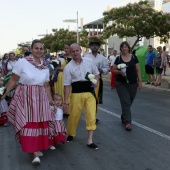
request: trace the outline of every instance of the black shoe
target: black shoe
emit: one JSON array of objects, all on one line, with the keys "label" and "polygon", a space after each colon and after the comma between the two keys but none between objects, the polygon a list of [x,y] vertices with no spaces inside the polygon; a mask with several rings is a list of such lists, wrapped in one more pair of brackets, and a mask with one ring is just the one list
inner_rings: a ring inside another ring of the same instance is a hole
[{"label": "black shoe", "polygon": [[152,84],[150,82],[146,82],[145,84]]},{"label": "black shoe", "polygon": [[92,149],[97,150],[99,149],[97,145],[93,143],[89,144],[87,144],[88,147]]},{"label": "black shoe", "polygon": [[65,113],[64,112],[63,117],[64,117],[68,118],[69,116],[69,114]]},{"label": "black shoe", "polygon": [[96,124],[100,122],[100,120],[98,119],[96,119]]},{"label": "black shoe", "polygon": [[68,136],[67,138],[67,142],[72,142],[73,140],[73,136]]},{"label": "black shoe", "polygon": [[103,104],[102,99],[101,101],[100,99],[99,104]]}]

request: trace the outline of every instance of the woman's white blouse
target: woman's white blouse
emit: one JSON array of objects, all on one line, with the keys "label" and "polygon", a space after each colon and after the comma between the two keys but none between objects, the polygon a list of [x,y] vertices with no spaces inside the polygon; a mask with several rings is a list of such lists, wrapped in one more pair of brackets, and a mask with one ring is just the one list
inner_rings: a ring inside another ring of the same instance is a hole
[{"label": "woman's white blouse", "polygon": [[15,65],[17,61],[9,61],[7,65],[7,70],[10,71],[14,68],[14,64]]},{"label": "woman's white blouse", "polygon": [[[49,68],[40,70],[34,66],[34,65],[29,62],[24,58],[21,59],[19,59],[14,66],[13,70],[12,71],[12,72],[20,77],[19,79],[19,83],[23,84],[32,85],[38,85],[43,86],[45,82],[48,82],[49,80]],[[39,64],[42,65],[42,64],[43,63]]]}]

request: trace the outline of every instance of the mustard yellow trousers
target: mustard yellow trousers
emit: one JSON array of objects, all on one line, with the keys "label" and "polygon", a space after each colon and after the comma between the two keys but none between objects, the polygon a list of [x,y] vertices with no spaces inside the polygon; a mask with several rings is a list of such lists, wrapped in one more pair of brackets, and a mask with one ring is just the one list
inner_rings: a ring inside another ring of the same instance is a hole
[{"label": "mustard yellow trousers", "polygon": [[85,116],[86,126],[86,130],[95,130],[96,128],[96,101],[94,96],[89,92],[85,92],[81,93],[72,93],[71,96],[70,102],[70,106],[69,110],[70,114],[68,118],[68,126],[67,131],[69,136],[75,136],[76,134],[76,130],[78,126],[80,118],[82,113],[82,110],[84,107],[85,111]]}]

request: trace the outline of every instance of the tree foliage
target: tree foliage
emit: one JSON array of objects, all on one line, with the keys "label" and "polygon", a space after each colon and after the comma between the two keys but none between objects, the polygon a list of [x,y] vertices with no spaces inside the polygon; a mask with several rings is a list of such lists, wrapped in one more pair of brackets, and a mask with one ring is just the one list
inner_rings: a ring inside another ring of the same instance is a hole
[{"label": "tree foliage", "polygon": [[113,8],[109,11],[103,13],[104,17],[104,23],[112,23],[107,26],[103,32],[104,37],[108,38],[112,35],[113,35],[117,34],[120,38],[127,37],[136,37],[136,40],[132,48],[144,37],[148,38],[146,39],[152,38],[156,36],[160,37],[161,42],[167,42],[170,37],[169,30],[170,32],[170,14],[157,11],[152,8],[147,1],[141,1],[138,3],[131,4],[130,2],[127,6],[117,8]]},{"label": "tree foliage", "polygon": [[63,50],[65,44],[69,44],[73,43],[77,41],[76,34],[76,32],[72,31],[67,30],[69,29],[64,30],[66,29],[52,29],[53,33],[49,35],[47,35],[43,38],[40,40],[43,42],[44,46],[45,49],[49,49],[51,53],[52,52],[56,52],[62,50]]},{"label": "tree foliage", "polygon": [[18,52],[16,53],[20,54],[23,54],[23,49],[24,47],[28,47],[30,50],[31,44],[31,42],[23,42],[18,44],[18,49],[17,47]]},{"label": "tree foliage", "polygon": [[[44,48],[45,50],[47,49],[51,52],[56,52],[61,51],[64,49],[64,45],[67,44],[71,44],[77,42],[77,32],[71,31],[70,31],[67,29],[52,29],[52,34],[49,34],[42,38],[41,39],[42,43],[44,44]],[[104,38],[100,36],[95,35],[93,36],[88,32],[85,29],[80,32],[79,33],[79,44],[83,47],[89,48],[89,42],[92,41],[97,41],[101,43],[102,44],[104,44]],[[19,44],[18,45],[19,49],[21,49],[26,46],[26,47],[30,47],[31,44],[29,43],[21,43]]]}]

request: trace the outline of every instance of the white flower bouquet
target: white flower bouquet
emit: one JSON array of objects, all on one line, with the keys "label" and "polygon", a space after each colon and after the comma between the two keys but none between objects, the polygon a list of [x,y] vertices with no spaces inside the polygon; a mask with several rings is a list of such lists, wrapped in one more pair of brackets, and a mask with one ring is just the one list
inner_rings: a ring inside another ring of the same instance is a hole
[{"label": "white flower bouquet", "polygon": [[87,71],[85,78],[86,79],[89,81],[91,81],[95,86],[97,83],[97,79],[96,81],[95,75],[88,72]]},{"label": "white flower bouquet", "polygon": [[124,63],[120,64],[118,64],[117,67],[119,69],[124,73],[125,73],[125,78],[127,83],[129,83],[129,82],[126,75],[126,71],[127,65]]}]

